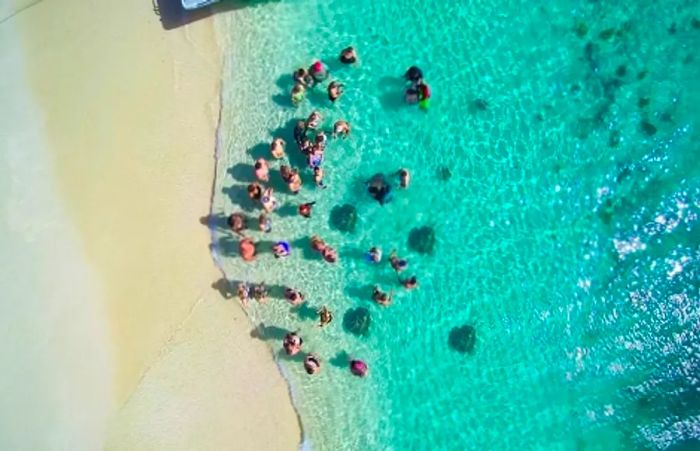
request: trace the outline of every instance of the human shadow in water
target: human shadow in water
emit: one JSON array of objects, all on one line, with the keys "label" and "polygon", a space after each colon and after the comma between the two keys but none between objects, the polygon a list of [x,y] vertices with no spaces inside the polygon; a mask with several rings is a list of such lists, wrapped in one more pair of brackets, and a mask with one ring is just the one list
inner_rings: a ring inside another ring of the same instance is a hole
[{"label": "human shadow in water", "polygon": [[350,355],[344,350],[340,350],[335,356],[327,361],[333,366],[344,369],[348,367],[350,359]]},{"label": "human shadow in water", "polygon": [[311,242],[310,237],[303,237],[295,240],[290,244],[297,249],[301,249],[302,253],[304,259],[311,260],[321,260],[322,258],[320,254],[311,249]]},{"label": "human shadow in water", "polygon": [[219,292],[224,299],[231,299],[237,294],[237,290],[238,282],[230,281],[225,278],[221,278],[211,284],[211,287]]},{"label": "human shadow in water", "polygon": [[343,247],[340,252],[341,256],[345,258],[351,259],[360,260],[364,262],[369,265],[376,264],[369,262],[368,257],[368,250],[363,250],[355,247],[351,247]]},{"label": "human shadow in water", "polygon": [[222,188],[222,193],[226,194],[230,199],[232,203],[247,212],[251,212],[255,211],[258,204],[257,202],[251,199],[248,195],[247,186],[245,185],[239,185],[237,184]]},{"label": "human shadow in water", "polygon": [[280,327],[276,326],[268,326],[261,322],[255,328],[251,330],[250,335],[252,338],[256,338],[265,341],[275,340],[282,341],[289,331]]},{"label": "human shadow in water", "polygon": [[298,306],[294,306],[290,309],[290,313],[294,313],[298,316],[300,320],[316,320],[318,317],[317,309],[305,302]]},{"label": "human shadow in water", "polygon": [[[205,226],[213,230],[226,231],[230,231],[230,228],[228,224],[228,216],[220,213],[213,213],[199,218],[200,223]],[[246,223],[247,225],[250,218],[246,218]]]},{"label": "human shadow in water", "polygon": [[405,82],[402,77],[390,76],[386,76],[381,78],[380,78],[377,85],[381,93],[379,97],[380,102],[385,110],[395,111],[405,106],[404,96]]},{"label": "human shadow in water", "polygon": [[247,150],[247,152],[251,157],[254,161],[260,158],[262,158],[269,161],[272,157],[270,149],[270,143],[272,140],[269,142],[263,142],[259,143]]},{"label": "human shadow in water", "polygon": [[286,203],[276,210],[277,215],[284,218],[285,217],[293,217],[297,215],[298,213],[298,208],[296,204],[292,204]]},{"label": "human shadow in water", "polygon": [[236,181],[247,183],[251,183],[256,181],[254,165],[250,164],[242,163],[236,163],[232,168],[227,169],[227,173],[231,175]]}]

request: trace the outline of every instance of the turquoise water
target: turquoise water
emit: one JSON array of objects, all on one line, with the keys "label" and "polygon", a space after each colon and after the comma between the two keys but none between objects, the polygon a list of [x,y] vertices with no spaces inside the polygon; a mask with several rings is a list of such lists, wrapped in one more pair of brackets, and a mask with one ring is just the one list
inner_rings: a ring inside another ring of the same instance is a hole
[{"label": "turquoise water", "polygon": [[[305,445],[317,450],[610,449],[689,449],[700,446],[699,248],[700,174],[698,129],[700,20],[698,2],[508,2],[286,0],[253,4],[218,17],[228,56],[223,81],[219,152],[211,222],[218,259],[231,283],[243,280],[297,288],[307,296],[307,305],[296,309],[279,299],[249,308],[256,336],[270,343],[291,386],[304,431]],[[273,216],[273,233],[250,232],[264,252],[249,265],[237,258],[237,239],[225,230],[223,217],[238,210],[256,219],[261,210],[245,199],[255,157],[267,156],[267,145],[275,135],[287,139],[291,164],[304,167],[292,139],[292,125],[315,109],[322,111],[327,128],[342,117],[354,127],[349,139],[331,141],[325,156],[328,190],[315,190],[309,172],[303,174],[305,185],[298,197],[287,193],[276,170],[271,175],[283,207]],[[297,109],[288,102],[292,71],[316,58],[326,60],[333,76],[347,84],[347,93],[333,106],[319,90]],[[402,166],[412,170],[413,184],[383,208],[366,194],[363,182],[377,172],[391,173]],[[400,288],[389,265],[371,266],[361,256],[373,245],[400,250],[421,286],[410,293]],[[434,93],[427,113],[403,104],[401,75],[412,63],[421,66]],[[279,354],[285,330],[299,330],[305,349],[323,358],[322,374],[309,377],[298,360]],[[360,338],[343,329],[343,314],[357,306],[369,309],[372,320],[369,335]],[[478,338],[473,354],[459,354],[448,345],[451,329],[466,324],[474,326]],[[335,230],[328,221],[333,206],[352,203],[359,214],[355,233]],[[437,237],[433,254],[418,254],[407,245],[411,229],[432,226]],[[309,235],[318,234],[340,251],[340,264],[327,265],[307,249]],[[372,284],[396,290],[395,303],[384,309],[369,300]],[[340,48],[356,45],[362,62],[358,67],[342,67],[335,61]],[[366,379],[352,377],[346,367],[347,355],[363,358],[372,370]],[[276,261],[266,249],[277,239],[292,241],[293,256]],[[324,304],[334,311],[336,320],[327,328],[317,329],[314,310]],[[294,214],[297,204],[315,199],[314,217],[306,220]],[[450,167],[451,178],[440,177],[441,167]]]}]

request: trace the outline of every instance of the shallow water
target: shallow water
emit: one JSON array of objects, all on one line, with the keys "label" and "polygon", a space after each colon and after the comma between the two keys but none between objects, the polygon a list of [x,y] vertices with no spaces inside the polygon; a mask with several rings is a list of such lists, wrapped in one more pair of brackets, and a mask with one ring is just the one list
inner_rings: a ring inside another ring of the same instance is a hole
[{"label": "shallow water", "polygon": [[[270,286],[292,286],[307,295],[307,305],[295,309],[279,299],[249,309],[260,335],[278,352],[284,330],[298,330],[305,340],[304,348],[325,360],[322,374],[309,378],[298,360],[277,354],[293,390],[307,441],[313,449],[661,449],[699,445],[700,434],[699,278],[700,163],[697,127],[700,71],[694,50],[700,47],[698,2],[530,2],[525,9],[505,2],[328,1],[282,1],[240,8],[217,22],[230,55],[224,76],[222,117],[212,222],[219,261],[230,280],[264,281]],[[284,205],[274,216],[270,235],[251,230],[262,252],[253,265],[237,259],[237,239],[223,228],[225,214],[241,210],[255,219],[261,210],[245,198],[255,157],[268,156],[267,145],[274,135],[287,139],[291,164],[305,167],[292,139],[292,125],[316,108],[324,114],[326,129],[338,118],[348,119],[354,129],[349,139],[330,141],[324,164],[329,189],[316,190],[307,171],[301,195],[289,195],[275,170],[271,181]],[[292,69],[322,57],[348,92],[332,106],[321,89],[296,109],[288,101]],[[396,190],[393,201],[382,207],[366,194],[363,182],[377,172],[392,173],[403,166],[414,176],[409,190]],[[387,264],[369,265],[361,254],[374,244],[408,258],[409,274],[417,274],[421,288],[406,293]],[[434,94],[429,112],[403,104],[401,74],[411,63],[421,66]],[[343,314],[357,306],[369,309],[372,320],[369,336],[359,338],[343,328]],[[447,344],[452,327],[474,325],[478,339],[473,354],[459,354]],[[353,204],[359,213],[355,233],[342,233],[328,222],[333,206]],[[327,265],[308,250],[308,237],[316,233],[340,250],[341,264]],[[431,254],[418,254],[407,245],[410,231],[417,226],[433,227],[437,241]],[[385,309],[368,300],[374,283],[395,291],[394,304]],[[361,64],[343,68],[336,60],[339,50],[350,43],[360,50]],[[367,379],[352,378],[347,369],[347,355],[363,358],[372,370]],[[277,239],[292,241],[293,256],[276,261],[267,249]],[[323,304],[335,312],[335,321],[326,329],[317,329],[314,311]],[[295,215],[296,204],[317,200],[311,220]],[[450,168],[451,178],[440,177],[442,167]]]}]

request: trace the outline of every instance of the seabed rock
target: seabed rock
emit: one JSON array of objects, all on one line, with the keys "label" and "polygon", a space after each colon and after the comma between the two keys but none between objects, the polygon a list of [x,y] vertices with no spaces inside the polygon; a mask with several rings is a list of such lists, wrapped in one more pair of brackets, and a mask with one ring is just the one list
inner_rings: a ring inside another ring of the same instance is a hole
[{"label": "seabed rock", "polygon": [[408,242],[409,247],[417,252],[424,254],[432,253],[435,243],[435,234],[434,229],[428,226],[423,226],[412,229],[409,235]]},{"label": "seabed rock", "polygon": [[336,206],[332,209],[330,218],[331,226],[338,230],[349,233],[354,232],[357,220],[357,211],[355,207],[349,204],[347,204],[340,206]]},{"label": "seabed rock", "polygon": [[368,335],[371,322],[371,318],[369,310],[363,307],[359,307],[354,309],[350,309],[344,314],[343,325],[346,330],[354,335],[363,336]]},{"label": "seabed rock", "polygon": [[452,329],[449,335],[449,344],[451,348],[458,352],[465,354],[473,354],[476,342],[476,332],[473,326],[466,324],[460,327],[456,327]]}]

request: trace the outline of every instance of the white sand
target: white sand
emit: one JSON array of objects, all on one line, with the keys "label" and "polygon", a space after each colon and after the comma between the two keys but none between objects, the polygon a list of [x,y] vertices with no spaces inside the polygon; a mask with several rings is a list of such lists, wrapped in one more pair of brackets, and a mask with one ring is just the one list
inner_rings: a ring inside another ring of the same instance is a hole
[{"label": "white sand", "polygon": [[[37,148],[47,148],[50,163],[43,172],[45,187],[28,182],[40,174],[31,173],[19,182],[30,193],[40,190],[47,195],[32,204],[25,200],[27,221],[15,221],[19,234],[31,233],[48,216],[55,228],[35,239],[44,254],[14,261],[18,275],[10,272],[1,289],[25,290],[39,305],[26,311],[12,305],[23,301],[22,294],[3,304],[10,314],[36,315],[37,327],[25,327],[16,334],[18,342],[44,328],[56,333],[49,341],[31,350],[39,359],[55,354],[62,366],[37,366],[37,372],[47,372],[47,379],[27,379],[36,400],[70,410],[59,422],[58,416],[19,406],[33,430],[12,425],[14,444],[30,438],[38,443],[54,443],[53,432],[71,435],[63,449],[97,449],[100,438],[108,449],[294,449],[300,441],[299,426],[285,385],[265,345],[250,338],[251,325],[233,301],[223,299],[211,286],[220,276],[208,254],[209,233],[198,220],[208,213],[214,165],[213,161],[221,56],[209,19],[166,32],[161,27],[149,1],[88,2],[81,0],[44,0],[0,25],[5,31],[10,23],[21,31],[26,76],[40,111],[31,111],[6,128],[11,141],[28,123]],[[28,352],[17,343],[8,343],[1,351],[24,355]],[[55,299],[60,311],[54,314],[45,309],[46,298]],[[70,383],[72,392],[65,396],[61,384],[50,385],[62,377]],[[2,384],[5,391],[14,390],[22,374]],[[69,264],[71,252],[79,260],[83,251],[88,263]],[[13,253],[27,252],[23,243],[16,238]],[[63,204],[69,221],[55,222]],[[56,275],[63,285],[48,284],[46,276]],[[26,158],[35,159],[40,151],[32,151]]]},{"label": "white sand", "polygon": [[0,26],[0,67],[4,68],[0,83],[0,149],[0,282],[1,292],[0,331],[0,361],[4,363],[0,375],[0,450],[37,449],[95,450],[99,448],[104,439],[109,414],[115,407],[112,384],[112,352],[104,298],[83,253],[77,234],[62,207],[51,172],[40,112],[33,103],[26,83],[18,34],[9,20]]}]

